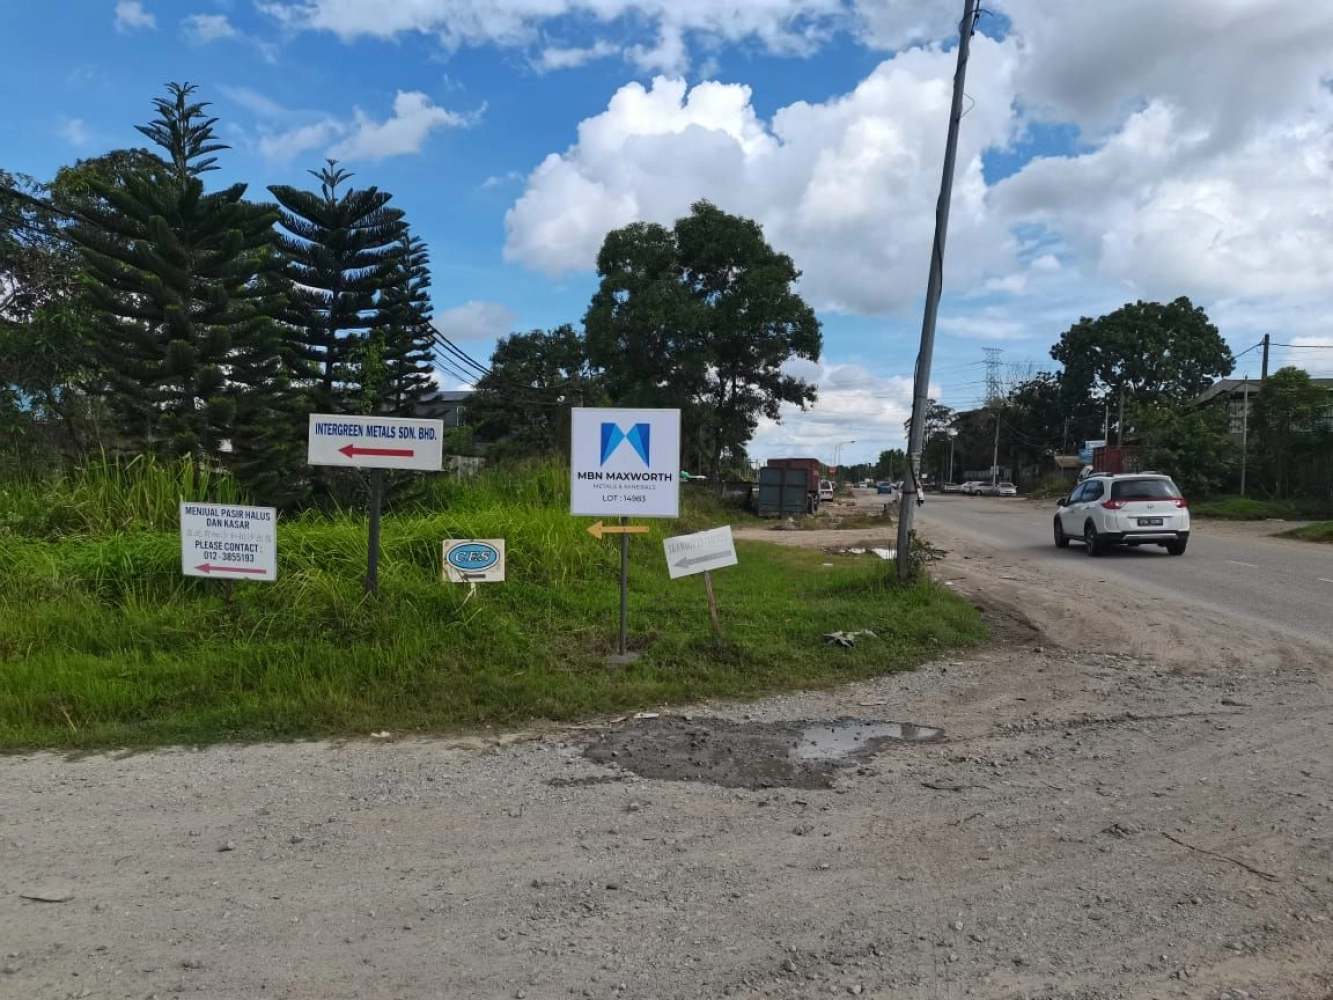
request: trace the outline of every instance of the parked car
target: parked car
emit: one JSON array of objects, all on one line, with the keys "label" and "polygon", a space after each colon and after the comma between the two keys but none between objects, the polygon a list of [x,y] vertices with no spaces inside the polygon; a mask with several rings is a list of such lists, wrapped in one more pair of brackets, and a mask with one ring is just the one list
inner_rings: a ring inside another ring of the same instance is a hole
[{"label": "parked car", "polygon": [[819,502],[829,502],[834,499],[835,489],[835,485],[832,481],[826,480],[822,480],[819,484]]},{"label": "parked car", "polygon": [[998,484],[992,483],[980,483],[975,485],[973,492],[977,496],[996,496],[1000,495],[1000,490]]},{"label": "parked car", "polygon": [[983,485],[978,481],[966,481],[960,485],[959,490],[962,493],[966,495],[972,495],[975,493],[977,486]]},{"label": "parked car", "polygon": [[941,491],[945,493],[956,493],[961,491],[961,484],[951,483],[946,483],[941,486]]},{"label": "parked car", "polygon": [[1000,482],[998,485],[998,495],[1003,496],[1017,496],[1018,491],[1014,483],[1008,482]]},{"label": "parked car", "polygon": [[1108,546],[1123,545],[1134,547],[1149,544],[1164,547],[1170,555],[1182,555],[1186,550],[1191,528],[1188,502],[1170,476],[1155,473],[1113,474],[1096,473],[1077,485],[1069,497],[1061,500],[1054,519],[1054,540],[1057,547],[1066,548],[1073,539],[1082,538],[1088,555],[1100,556]]},{"label": "parked car", "polygon": [[876,489],[877,494],[883,494],[892,496],[895,492],[894,484],[887,482],[881,482],[877,484]]}]

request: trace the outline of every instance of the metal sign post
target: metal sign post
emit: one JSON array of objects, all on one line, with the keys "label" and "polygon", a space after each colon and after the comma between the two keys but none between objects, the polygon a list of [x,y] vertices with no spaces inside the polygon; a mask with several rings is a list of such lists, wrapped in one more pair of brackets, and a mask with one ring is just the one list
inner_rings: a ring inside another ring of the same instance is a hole
[{"label": "metal sign post", "polygon": [[443,421],[435,420],[330,414],[309,414],[307,464],[340,468],[363,468],[371,470],[369,482],[369,534],[365,589],[367,593],[377,592],[383,494],[383,469],[394,469],[422,471],[439,471],[442,467]]},{"label": "metal sign post", "polygon": [[[628,574],[629,534],[647,533],[648,527],[628,525],[628,518],[676,518],[679,514],[680,452],[680,411],[676,409],[632,409],[574,408],[571,415],[571,515],[600,518],[587,531],[599,539],[608,534],[620,534],[620,570],[617,651],[610,662],[625,665],[638,657],[628,649]],[[605,526],[602,517],[618,517],[619,525]]]}]

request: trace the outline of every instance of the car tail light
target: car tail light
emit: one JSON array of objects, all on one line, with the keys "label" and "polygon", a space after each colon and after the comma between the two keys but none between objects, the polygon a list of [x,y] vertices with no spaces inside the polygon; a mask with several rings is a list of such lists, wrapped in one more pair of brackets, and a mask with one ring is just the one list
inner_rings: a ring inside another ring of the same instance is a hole
[{"label": "car tail light", "polygon": [[1126,506],[1126,501],[1113,499],[1102,502],[1101,506],[1105,509],[1114,511],[1121,509]]},{"label": "car tail light", "polygon": [[1189,504],[1187,499],[1183,497],[1178,498],[1174,498],[1174,503],[1177,508],[1188,508]]}]

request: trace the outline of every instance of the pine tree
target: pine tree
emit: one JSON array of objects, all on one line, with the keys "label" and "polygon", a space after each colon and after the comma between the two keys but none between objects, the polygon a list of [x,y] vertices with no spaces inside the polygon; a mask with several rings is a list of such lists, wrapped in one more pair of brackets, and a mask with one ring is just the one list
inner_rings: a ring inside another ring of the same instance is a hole
[{"label": "pine tree", "polygon": [[191,101],[195,86],[172,83],[166,97],[153,101],[159,117],[138,129],[165,152],[165,159],[143,157],[113,178],[89,177],[90,193],[70,234],[84,256],[99,314],[98,351],[107,376],[107,394],[125,443],[136,450],[194,457],[201,462],[221,461],[235,433],[242,400],[281,391],[285,366],[280,333],[274,321],[283,299],[273,280],[272,211],[246,201],[243,182],[208,193],[200,176],[217,168],[215,153],[228,147],[217,141],[207,104]]},{"label": "pine tree", "polygon": [[386,206],[393,196],[376,188],[340,188],[352,176],[330,159],[322,170],[310,172],[321,182],[318,193],[280,184],[268,188],[281,207],[279,246],[285,259],[284,273],[293,286],[287,321],[299,331],[302,357],[314,370],[309,392],[311,406],[318,412],[363,411],[366,404],[366,383],[377,384],[376,357],[383,352],[370,337],[380,320],[380,293],[398,279],[402,266],[404,228],[400,211]]},{"label": "pine tree", "polygon": [[433,359],[435,334],[431,318],[429,257],[423,241],[405,230],[400,242],[400,260],[381,296],[377,328],[372,336],[380,381],[366,397],[372,411],[400,416],[412,416],[435,387]]}]

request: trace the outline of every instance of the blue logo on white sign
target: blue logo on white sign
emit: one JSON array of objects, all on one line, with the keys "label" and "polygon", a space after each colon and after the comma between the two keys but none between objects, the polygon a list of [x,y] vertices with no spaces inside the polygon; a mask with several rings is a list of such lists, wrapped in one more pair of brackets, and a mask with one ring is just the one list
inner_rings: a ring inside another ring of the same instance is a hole
[{"label": "blue logo on white sign", "polygon": [[601,435],[600,464],[604,466],[620,446],[627,441],[646,467],[650,465],[650,439],[651,425],[647,423],[635,423],[627,432],[614,422],[602,422],[601,427]]},{"label": "blue logo on white sign", "polygon": [[495,566],[499,561],[500,555],[495,546],[481,542],[471,542],[454,546],[447,551],[448,564],[460,572],[475,573],[483,572]]}]

